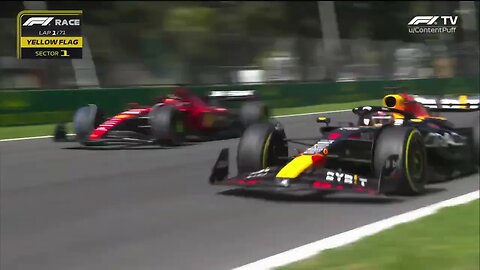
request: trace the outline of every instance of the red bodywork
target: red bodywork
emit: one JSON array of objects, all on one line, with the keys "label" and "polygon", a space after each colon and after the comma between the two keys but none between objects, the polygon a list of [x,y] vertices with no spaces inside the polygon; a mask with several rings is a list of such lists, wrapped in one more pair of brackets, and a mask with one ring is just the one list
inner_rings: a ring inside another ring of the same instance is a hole
[{"label": "red bodywork", "polygon": [[400,93],[399,96],[401,96],[405,102],[404,101],[403,107],[404,105],[404,110],[413,114],[417,117],[421,118],[430,116],[428,112],[424,106],[420,103],[415,101],[415,100],[411,95],[404,93]]},{"label": "red bodywork", "polygon": [[146,115],[151,111],[152,107],[148,107],[150,108],[129,109],[131,110],[125,111],[109,119],[103,123],[98,126],[90,135],[88,140],[97,140],[102,138],[108,131],[112,129],[119,124],[130,118],[135,117],[141,115]]},{"label": "red bodywork", "polygon": [[[397,109],[411,113],[416,117],[421,118],[431,117],[430,116],[430,115],[423,105],[415,100],[411,95],[404,93],[399,93],[401,94],[392,95],[388,95],[384,97],[384,106],[386,106],[385,104],[385,100],[388,96],[388,98],[394,97],[397,101],[394,107],[396,109]],[[399,114],[394,114],[397,118],[402,118]]]},{"label": "red bodywork", "polygon": [[[199,97],[194,95],[183,95],[181,98],[177,97],[170,97],[164,98],[159,102],[165,105],[175,106],[180,111],[185,113],[185,125],[187,129],[205,131],[213,128],[214,120],[219,117],[227,116],[229,113],[229,109],[218,107],[211,107]],[[142,107],[137,104],[133,103],[129,105],[135,107],[119,114],[109,119],[97,127],[89,136],[89,140],[96,140],[100,139],[109,131],[119,124],[133,117],[143,116],[147,116],[154,107]]]}]

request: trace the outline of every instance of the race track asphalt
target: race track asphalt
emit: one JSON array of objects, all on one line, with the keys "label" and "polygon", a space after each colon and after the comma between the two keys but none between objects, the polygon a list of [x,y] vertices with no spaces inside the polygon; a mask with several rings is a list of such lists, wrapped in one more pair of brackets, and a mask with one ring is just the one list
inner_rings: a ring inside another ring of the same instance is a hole
[{"label": "race track asphalt", "polygon": [[[0,142],[0,270],[24,270],[129,269],[202,270],[231,269],[328,236],[414,209],[479,189],[479,178],[478,174],[448,182],[428,186],[427,195],[415,197],[373,197],[365,195],[296,196],[280,196],[226,191],[230,188],[208,186],[208,176],[221,148],[230,147],[231,166],[233,166],[238,139],[199,143],[173,149],[151,147],[99,150],[85,150],[73,143],[54,143],[49,139],[23,141]],[[318,129],[314,115],[278,119],[285,125],[288,136],[315,136]],[[334,121],[353,119],[351,112],[329,114]],[[478,116],[454,114],[451,119],[459,121]]]}]

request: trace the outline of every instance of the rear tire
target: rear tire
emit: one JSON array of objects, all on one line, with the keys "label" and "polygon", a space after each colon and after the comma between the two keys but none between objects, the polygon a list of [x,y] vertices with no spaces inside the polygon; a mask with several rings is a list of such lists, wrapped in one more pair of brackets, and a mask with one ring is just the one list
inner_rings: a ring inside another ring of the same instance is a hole
[{"label": "rear tire", "polygon": [[73,124],[76,136],[76,140],[81,144],[84,145],[92,131],[96,128],[105,120],[103,111],[94,104],[89,104],[88,106],[82,107],[78,109],[75,113],[73,117]]},{"label": "rear tire", "polygon": [[268,122],[270,114],[268,109],[265,104],[259,101],[250,101],[244,103],[241,108],[240,117],[242,124],[245,129],[254,124],[260,123],[264,123]]},{"label": "rear tire", "polygon": [[474,120],[473,127],[472,125],[472,129],[473,139],[472,137],[473,145],[473,152],[474,150],[473,157],[474,163],[476,166],[480,166],[480,160],[479,156],[480,146],[480,135],[479,120],[478,122],[479,117],[477,116]]},{"label": "rear tire", "polygon": [[272,123],[261,123],[259,124],[255,124],[246,129],[239,142],[237,156],[237,163],[238,173],[245,173],[260,170],[270,166],[278,166],[284,163],[279,157],[288,157],[288,146],[285,140],[286,137],[283,129],[277,128]]},{"label": "rear tire", "polygon": [[461,135],[468,137],[468,141],[469,143],[466,150],[471,152],[466,155],[464,155],[465,159],[462,164],[470,166],[470,171],[474,172],[478,170],[478,166],[480,166],[479,154],[480,148],[480,135],[479,126],[480,124],[478,120],[480,116],[480,112],[474,112],[474,115],[470,122],[464,121],[455,126],[456,130],[455,131]]},{"label": "rear tire", "polygon": [[67,137],[66,127],[64,123],[60,123],[56,125],[54,132],[54,139],[52,139],[56,142],[66,141]]},{"label": "rear tire", "polygon": [[177,146],[182,144],[184,142],[185,132],[185,126],[184,119],[182,114],[176,107],[170,106],[155,106],[150,113],[150,122],[152,130],[152,135],[155,141],[161,145]]},{"label": "rear tire", "polygon": [[[376,140],[374,152],[374,170],[376,175],[381,178],[381,185],[393,186],[393,194],[412,195],[424,193],[427,177],[427,163],[426,152],[424,144],[423,137],[418,130],[411,127],[400,127],[390,126],[381,130]],[[398,181],[396,184],[390,181]]]}]

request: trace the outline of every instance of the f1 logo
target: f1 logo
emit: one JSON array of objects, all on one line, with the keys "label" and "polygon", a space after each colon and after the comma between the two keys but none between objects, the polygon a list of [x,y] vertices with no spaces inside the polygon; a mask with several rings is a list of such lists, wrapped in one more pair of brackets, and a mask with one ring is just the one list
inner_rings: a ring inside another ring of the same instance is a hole
[{"label": "f1 logo", "polygon": [[416,16],[407,24],[410,25],[417,25],[421,23],[424,24],[431,25],[435,23],[435,21],[440,17],[438,16]]},{"label": "f1 logo", "polygon": [[30,26],[37,25],[46,26],[55,18],[53,17],[31,17],[22,25],[25,26]]},{"label": "f1 logo", "polygon": [[458,16],[415,16],[408,24],[409,26],[414,25],[423,24],[430,25],[437,24],[436,22],[439,17],[443,20],[443,25],[455,25],[457,24]]}]

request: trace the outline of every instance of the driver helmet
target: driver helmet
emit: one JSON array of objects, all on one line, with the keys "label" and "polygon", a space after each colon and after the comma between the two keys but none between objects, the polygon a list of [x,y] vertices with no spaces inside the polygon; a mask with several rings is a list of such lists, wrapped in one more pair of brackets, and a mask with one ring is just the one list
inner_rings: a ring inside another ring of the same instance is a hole
[{"label": "driver helmet", "polygon": [[180,85],[179,85],[174,89],[173,93],[167,95],[166,98],[163,99],[163,102],[168,103],[174,103],[178,101],[187,100],[190,95],[189,90],[184,87]]},{"label": "driver helmet", "polygon": [[380,111],[371,115],[370,119],[366,119],[370,123],[364,123],[371,126],[381,126],[394,123],[395,120],[393,114],[389,112],[386,112]]},{"label": "driver helmet", "polygon": [[190,98],[190,93],[188,89],[184,86],[183,85],[179,85],[174,91],[173,95],[180,98],[181,99],[188,99],[189,96]]}]

